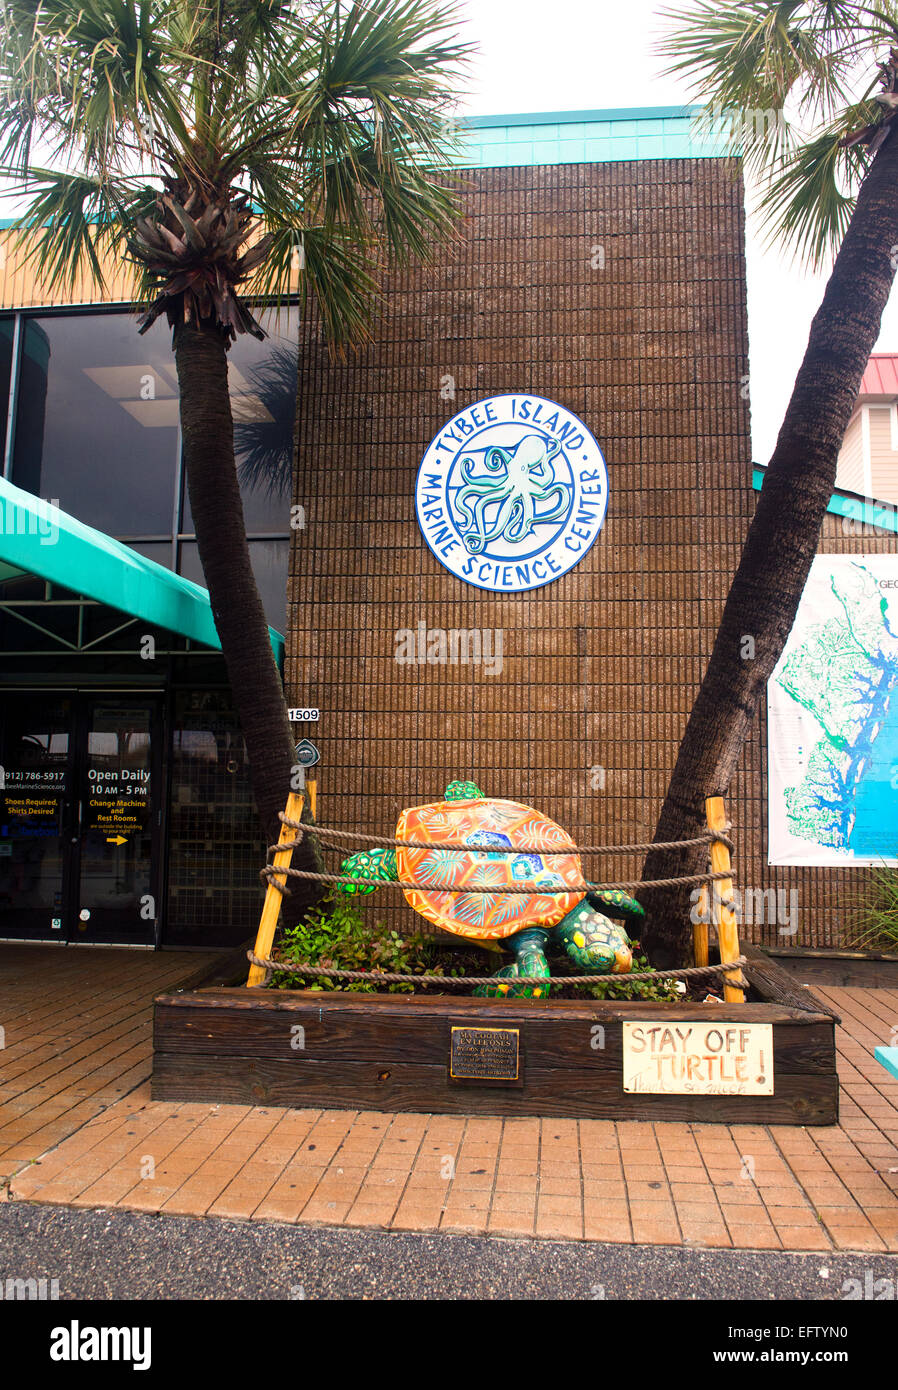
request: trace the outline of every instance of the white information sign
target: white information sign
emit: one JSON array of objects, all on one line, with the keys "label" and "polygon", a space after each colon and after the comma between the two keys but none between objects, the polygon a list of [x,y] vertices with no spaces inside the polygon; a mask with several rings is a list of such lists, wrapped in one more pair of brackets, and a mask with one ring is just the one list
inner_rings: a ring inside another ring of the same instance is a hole
[{"label": "white information sign", "polygon": [[517,593],[545,585],[563,576],[583,559],[602,529],[608,504],[608,475],[600,447],[582,420],[561,405],[536,395],[512,394],[483,399],[465,408],[445,424],[428,448],[419,469],[415,495],[417,519],[425,541],[440,563],[466,584],[500,593]]},{"label": "white information sign", "polygon": [[625,1093],[750,1095],[774,1095],[773,1030],[772,1024],[751,1024],[735,1022],[671,1021],[623,1022],[623,1089]]}]

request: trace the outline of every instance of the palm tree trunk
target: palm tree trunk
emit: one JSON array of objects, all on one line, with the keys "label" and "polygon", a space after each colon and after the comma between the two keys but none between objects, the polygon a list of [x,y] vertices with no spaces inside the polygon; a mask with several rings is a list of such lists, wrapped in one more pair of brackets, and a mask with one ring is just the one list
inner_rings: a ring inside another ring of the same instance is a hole
[{"label": "palm tree trunk", "polygon": [[[812,323],[808,345],[762,489],[705,674],[684,735],[653,839],[659,842],[692,837],[704,828],[704,798],[726,793],[768,681],[789,636],[816,551],[823,519],[834,488],[839,452],[894,278],[893,256],[898,238],[898,139],[893,132],[879,150],[864,181],[820,308]],[[640,895],[649,916],[642,942],[655,965],[664,969],[687,962],[692,954],[689,889],[645,891]],[[642,875],[648,880],[704,871],[707,855],[700,851],[649,852]],[[746,636],[754,640],[753,658],[745,659]]]},{"label": "palm tree trunk", "polygon": [[[175,331],[175,354],[180,390],[180,413],[188,490],[200,557],[236,709],[246,744],[253,792],[268,843],[278,839],[278,813],[286,806],[295,754],[283,690],[271,645],[268,624],[251,566],[235,460],[233,423],[229,391],[226,337],[215,327],[181,324]],[[304,880],[293,880],[291,910],[299,910],[321,898],[321,886]],[[294,858],[294,867],[321,871],[320,857],[313,842],[306,839]]]}]

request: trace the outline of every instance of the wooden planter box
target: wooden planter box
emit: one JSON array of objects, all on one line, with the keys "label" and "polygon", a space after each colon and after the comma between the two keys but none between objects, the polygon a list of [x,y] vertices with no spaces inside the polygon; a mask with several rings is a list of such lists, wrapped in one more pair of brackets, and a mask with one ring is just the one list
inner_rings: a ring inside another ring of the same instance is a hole
[{"label": "wooden planter box", "polygon": [[[548,1000],[524,1001],[402,995],[291,992],[207,987],[161,995],[155,1003],[153,1098],[158,1100],[387,1111],[824,1125],[839,1119],[834,1030],[838,1018],[806,989],[798,988],[779,967],[754,950],[746,972],[758,1001],[737,1005]],[[773,1030],[773,1095],[628,1093],[623,1090],[623,1024],[651,1026],[770,1024]],[[454,1079],[450,1074],[451,1029],[503,1030],[498,1040],[509,1045],[516,1031],[517,1079]]]}]

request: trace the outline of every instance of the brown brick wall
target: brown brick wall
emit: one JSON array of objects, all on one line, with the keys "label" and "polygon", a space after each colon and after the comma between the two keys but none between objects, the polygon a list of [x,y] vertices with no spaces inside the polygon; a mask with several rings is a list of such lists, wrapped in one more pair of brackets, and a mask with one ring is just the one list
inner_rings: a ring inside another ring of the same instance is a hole
[{"label": "brown brick wall", "polygon": [[[321,707],[321,723],[303,728],[322,750],[320,820],[331,825],[390,833],[401,807],[439,798],[449,778],[472,777],[488,792],[537,805],[585,844],[649,839],[753,506],[748,406],[739,389],[748,370],[741,181],[738,168],[721,160],[681,160],[484,170],[470,172],[463,240],[432,267],[392,281],[375,344],[349,364],[330,364],[312,324],[301,349],[297,501],[306,508],[306,529],[296,532],[291,563],[286,677],[290,704]],[[581,565],[550,585],[515,597],[494,595],[457,581],[430,553],[415,522],[415,475],[427,444],[451,416],[480,397],[527,390],[560,402],[582,418],[604,449],[611,497],[604,528]],[[429,627],[504,630],[504,671],[493,678],[473,666],[401,666],[394,661],[394,633],[423,619]],[[765,846],[757,734],[748,748],[733,805],[741,867],[758,887]],[[634,876],[638,858],[591,861],[594,877]],[[441,399],[440,382],[449,373],[458,385],[455,399]],[[605,767],[605,789],[591,790],[590,768]],[[605,269],[590,264],[595,245],[605,247]]]}]

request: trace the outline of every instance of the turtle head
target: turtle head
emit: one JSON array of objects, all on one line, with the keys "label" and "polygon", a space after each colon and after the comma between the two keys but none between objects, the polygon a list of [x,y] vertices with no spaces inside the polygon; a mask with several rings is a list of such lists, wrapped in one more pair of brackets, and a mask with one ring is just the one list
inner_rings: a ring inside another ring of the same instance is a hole
[{"label": "turtle head", "polygon": [[557,924],[555,929],[557,940],[564,948],[569,958],[578,966],[596,974],[627,973],[632,969],[633,952],[631,944],[623,928],[596,910],[587,900],[583,900]]},{"label": "turtle head", "polygon": [[456,780],[449,783],[446,788],[444,798],[448,802],[484,799],[483,793],[473,782]]}]

